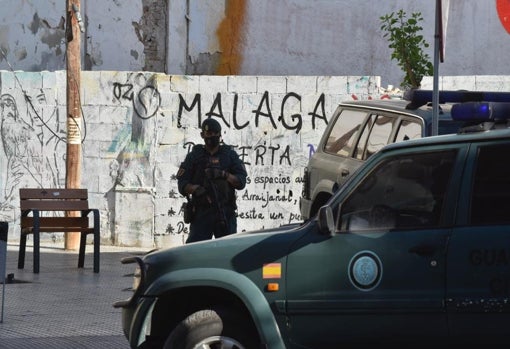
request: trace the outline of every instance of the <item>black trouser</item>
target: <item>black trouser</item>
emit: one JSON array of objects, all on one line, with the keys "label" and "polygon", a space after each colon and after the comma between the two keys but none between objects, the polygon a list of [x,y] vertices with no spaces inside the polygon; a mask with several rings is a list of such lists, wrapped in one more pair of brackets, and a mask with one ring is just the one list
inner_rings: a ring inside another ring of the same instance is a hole
[{"label": "black trouser", "polygon": [[194,218],[190,225],[190,233],[185,243],[188,243],[212,239],[213,236],[217,238],[236,233],[237,227],[237,222],[235,212],[233,208],[228,206],[224,208],[226,219],[226,224],[221,224],[220,216],[216,207],[212,206],[213,207],[197,207]]}]

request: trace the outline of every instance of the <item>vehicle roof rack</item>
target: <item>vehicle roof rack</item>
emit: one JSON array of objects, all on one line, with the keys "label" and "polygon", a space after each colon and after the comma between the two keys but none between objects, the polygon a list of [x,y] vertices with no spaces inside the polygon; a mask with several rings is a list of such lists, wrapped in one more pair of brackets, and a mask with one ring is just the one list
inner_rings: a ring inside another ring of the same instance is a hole
[{"label": "vehicle roof rack", "polygon": [[[510,102],[510,92],[475,91],[459,90],[442,90],[438,92],[439,103],[452,103],[475,102]],[[432,102],[433,96],[433,90],[426,90],[416,89],[404,94],[404,99],[411,102],[407,104],[406,109],[413,110],[417,109],[427,104]]]}]

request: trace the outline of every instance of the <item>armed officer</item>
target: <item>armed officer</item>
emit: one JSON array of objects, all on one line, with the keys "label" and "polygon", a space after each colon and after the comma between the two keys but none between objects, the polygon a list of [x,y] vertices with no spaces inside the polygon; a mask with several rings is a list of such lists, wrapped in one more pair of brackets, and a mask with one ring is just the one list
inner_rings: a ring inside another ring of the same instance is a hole
[{"label": "armed officer", "polygon": [[221,125],[214,119],[208,118],[201,124],[201,136],[204,140],[205,145],[195,145],[180,166],[177,175],[179,192],[188,198],[191,194],[191,202],[193,214],[190,223],[190,232],[186,242],[187,243],[211,239],[213,235],[217,238],[236,233],[237,228],[236,211],[236,191],[245,188],[247,173],[245,167],[235,150],[230,146],[220,142],[221,138]]}]

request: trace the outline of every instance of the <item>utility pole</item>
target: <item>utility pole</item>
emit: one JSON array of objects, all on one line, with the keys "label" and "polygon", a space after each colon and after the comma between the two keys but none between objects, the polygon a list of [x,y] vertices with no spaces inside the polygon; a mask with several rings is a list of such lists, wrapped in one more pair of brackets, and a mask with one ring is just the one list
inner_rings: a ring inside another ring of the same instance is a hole
[{"label": "utility pole", "polygon": [[433,99],[432,104],[433,108],[432,127],[432,135],[438,135],[439,103],[439,65],[444,62],[446,28],[449,11],[449,0],[436,0],[435,17],[434,53],[433,88]]},{"label": "utility pole", "polygon": [[[81,57],[81,47],[80,32],[83,31],[83,24],[80,12],[80,0],[66,0],[66,12],[67,16],[66,25],[66,42],[67,46],[66,53],[67,83],[66,87],[67,95],[67,138],[66,161],[66,188],[80,188],[81,184],[81,131],[82,123],[81,114],[80,91]],[[77,250],[80,242],[80,233],[75,232],[65,234],[65,250]],[[79,212],[70,211],[67,216],[79,216]]]}]

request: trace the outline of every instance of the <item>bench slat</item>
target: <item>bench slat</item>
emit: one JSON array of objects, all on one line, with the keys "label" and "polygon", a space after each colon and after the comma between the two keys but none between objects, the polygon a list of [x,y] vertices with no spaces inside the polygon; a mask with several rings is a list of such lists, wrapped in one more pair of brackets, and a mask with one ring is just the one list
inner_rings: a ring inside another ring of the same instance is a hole
[{"label": "bench slat", "polygon": [[42,211],[76,211],[85,210],[89,208],[88,201],[82,200],[60,200],[20,200],[20,207],[21,211],[31,210],[36,209]]},{"label": "bench slat", "polygon": [[29,199],[79,199],[88,200],[88,189],[62,189],[54,188],[56,189],[40,188],[20,188],[19,190],[20,200]]},{"label": "bench slat", "polygon": [[[70,227],[51,227],[45,226],[47,227],[41,227],[38,232],[49,232],[58,233],[75,232],[79,231],[80,232],[91,232],[95,229],[94,228],[90,228]],[[31,227],[24,227],[26,228],[21,228],[21,232],[24,234],[29,234],[33,233],[33,228]]]},{"label": "bench slat", "polygon": [[[89,217],[40,217],[40,221],[41,231],[45,227],[66,227],[81,228],[85,228],[89,226]],[[22,228],[32,227],[34,223],[33,217],[22,217],[20,223]]]}]

